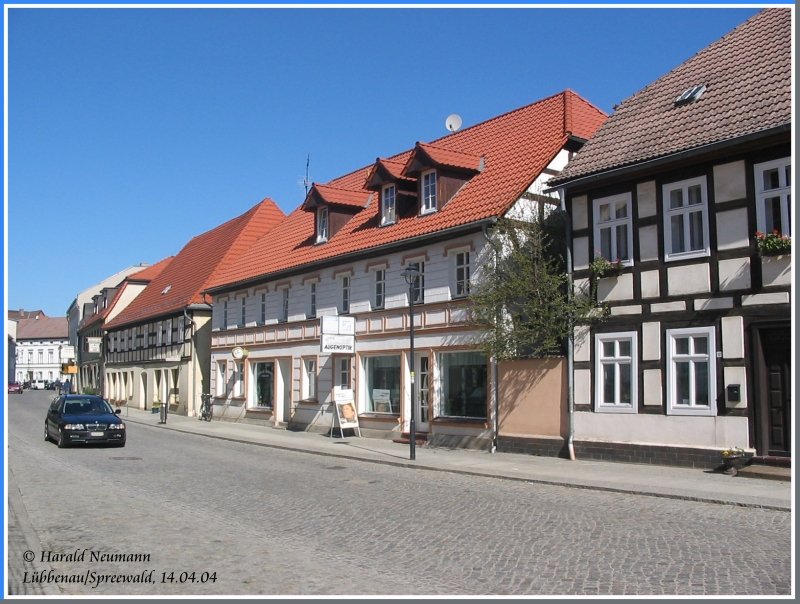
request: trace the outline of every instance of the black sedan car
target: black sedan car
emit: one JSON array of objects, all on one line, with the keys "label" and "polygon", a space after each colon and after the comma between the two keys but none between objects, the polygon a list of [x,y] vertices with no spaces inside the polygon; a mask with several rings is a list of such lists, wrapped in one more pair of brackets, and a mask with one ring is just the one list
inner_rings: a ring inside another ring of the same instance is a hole
[{"label": "black sedan car", "polygon": [[60,449],[73,444],[105,443],[123,447],[126,441],[126,425],[118,416],[120,409],[114,410],[101,396],[75,394],[56,397],[50,405],[45,423],[44,436],[45,440],[54,440]]}]

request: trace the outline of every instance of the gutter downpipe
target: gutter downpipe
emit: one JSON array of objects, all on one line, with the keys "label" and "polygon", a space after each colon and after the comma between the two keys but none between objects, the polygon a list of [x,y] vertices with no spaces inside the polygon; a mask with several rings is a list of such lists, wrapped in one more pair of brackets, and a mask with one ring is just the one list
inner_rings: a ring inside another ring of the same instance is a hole
[{"label": "gutter downpipe", "polygon": [[[499,436],[499,424],[498,420],[499,414],[499,371],[496,357],[493,355],[490,360],[491,364],[493,386],[492,391],[492,439],[490,451],[492,454],[496,454]],[[489,239],[488,230],[490,225],[485,223],[481,230],[487,243]],[[497,265],[497,251],[495,249],[493,261],[495,270]]]},{"label": "gutter downpipe", "polygon": [[[570,461],[576,461],[574,446],[574,326],[571,321],[567,342],[567,349],[568,411],[567,448]],[[566,217],[565,226],[566,258],[566,265],[568,281],[568,298],[571,302],[573,295],[573,286],[571,222],[571,217],[566,211],[566,196],[564,188],[560,186],[558,193],[561,203],[561,208]]]}]

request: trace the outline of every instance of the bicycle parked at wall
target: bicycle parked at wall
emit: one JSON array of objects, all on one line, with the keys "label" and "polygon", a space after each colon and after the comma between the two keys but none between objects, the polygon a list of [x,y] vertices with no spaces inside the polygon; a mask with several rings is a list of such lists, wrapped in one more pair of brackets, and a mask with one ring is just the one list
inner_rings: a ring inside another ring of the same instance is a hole
[{"label": "bicycle parked at wall", "polygon": [[206,393],[201,394],[201,401],[200,420],[211,421],[213,416],[212,394]]}]

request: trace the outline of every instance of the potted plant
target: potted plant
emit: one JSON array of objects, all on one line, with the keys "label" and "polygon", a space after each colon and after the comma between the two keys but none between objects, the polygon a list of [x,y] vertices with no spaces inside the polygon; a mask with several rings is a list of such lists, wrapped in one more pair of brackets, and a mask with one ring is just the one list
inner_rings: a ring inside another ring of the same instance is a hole
[{"label": "potted plant", "polygon": [[591,273],[598,278],[601,278],[607,276],[615,276],[619,275],[622,269],[622,261],[618,258],[612,262],[601,255],[597,254],[591,262],[589,266]]},{"label": "potted plant", "polygon": [[791,238],[787,235],[782,235],[776,228],[770,233],[764,233],[760,231],[756,231],[755,236],[755,241],[758,251],[761,256],[773,256],[791,253]]},{"label": "potted plant", "polygon": [[727,473],[728,472],[735,476],[741,468],[749,463],[750,457],[741,447],[730,447],[721,451],[722,461],[722,471]]}]

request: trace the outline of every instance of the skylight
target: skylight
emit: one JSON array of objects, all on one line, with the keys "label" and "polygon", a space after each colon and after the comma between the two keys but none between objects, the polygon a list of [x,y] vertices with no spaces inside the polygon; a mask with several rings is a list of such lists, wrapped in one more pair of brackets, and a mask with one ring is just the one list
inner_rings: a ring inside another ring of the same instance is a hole
[{"label": "skylight", "polygon": [[705,83],[688,88],[680,96],[675,99],[674,104],[677,106],[689,103],[698,100],[706,89]]},{"label": "skylight", "polygon": [[171,285],[168,285],[162,290],[161,295],[167,294],[170,290],[171,289]]}]

